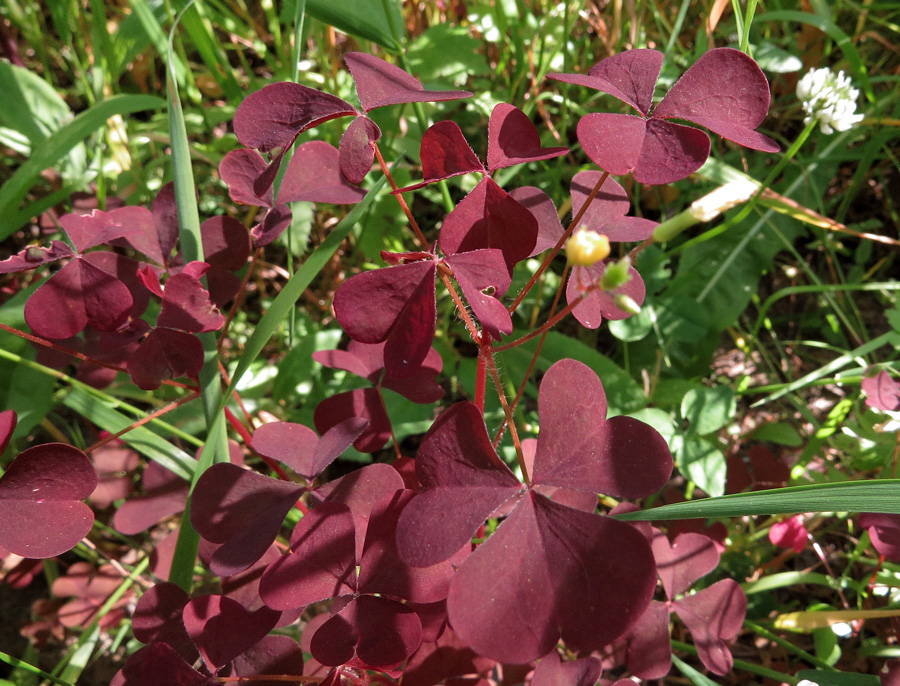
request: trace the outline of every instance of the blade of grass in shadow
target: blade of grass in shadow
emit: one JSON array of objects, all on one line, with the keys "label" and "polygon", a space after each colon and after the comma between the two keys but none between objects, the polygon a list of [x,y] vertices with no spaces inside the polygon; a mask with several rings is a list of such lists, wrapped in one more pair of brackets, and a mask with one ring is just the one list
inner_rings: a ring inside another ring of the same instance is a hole
[{"label": "blade of grass in shadow", "polygon": [[900,479],[870,480],[872,481],[815,484],[789,487],[682,502],[614,516],[617,520],[642,521],[705,518],[719,518],[781,514],[797,514],[815,512],[863,512],[900,514]]},{"label": "blade of grass in shadow", "polygon": [[[193,177],[189,145],[178,88],[174,57],[174,35],[181,18],[191,7],[195,0],[190,0],[175,19],[169,34],[167,49],[167,90],[174,185],[182,251],[185,262],[204,260],[196,189]],[[199,334],[204,350],[204,363],[199,376],[202,403],[207,427],[207,438],[203,452],[192,479],[191,492],[202,474],[213,462],[228,460],[227,434],[222,410],[222,396],[218,365],[218,352],[214,332]],[[190,516],[183,516],[170,572],[169,579],[190,593],[194,565],[199,544],[199,536],[190,524]],[[191,497],[189,494],[185,512],[189,514]]]},{"label": "blade of grass in shadow", "polygon": [[11,178],[0,187],[0,240],[7,238],[22,225],[22,214],[17,213],[18,206],[43,171],[56,163],[78,144],[105,124],[112,115],[127,115],[137,112],[161,108],[166,102],[157,96],[124,94],[112,96],[81,113],[61,128],[34,150],[32,156],[18,168]]},{"label": "blade of grass in shadow", "polygon": [[384,175],[368,192],[364,198],[334,229],[316,250],[308,256],[305,262],[288,281],[265,313],[247,341],[224,397],[229,397],[243,375],[256,359],[273,334],[287,317],[297,301],[318,273],[332,257],[353,227],[374,201],[386,182]]}]

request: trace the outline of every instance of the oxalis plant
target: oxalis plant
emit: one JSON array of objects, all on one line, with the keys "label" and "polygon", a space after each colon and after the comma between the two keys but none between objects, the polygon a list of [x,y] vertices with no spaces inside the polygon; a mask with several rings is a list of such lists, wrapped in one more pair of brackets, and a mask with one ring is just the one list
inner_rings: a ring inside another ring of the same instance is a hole
[{"label": "oxalis plant", "polygon": [[[113,490],[106,502],[120,502],[111,524],[119,534],[136,535],[175,515],[181,525],[156,542],[152,558],[127,562],[129,583],[103,595],[101,618],[120,618],[129,603],[133,636],[140,644],[111,683],[132,686],[234,682],[427,685],[498,678],[515,684],[531,671],[535,686],[605,682],[663,678],[671,670],[670,615],[676,614],[692,636],[694,652],[710,674],[725,675],[734,666],[729,644],[742,626],[748,602],[738,582],[725,578],[692,593],[692,585],[717,567],[720,552],[709,536],[687,532],[670,539],[646,520],[703,515],[692,503],[641,510],[669,482],[674,462],[666,441],[652,426],[630,416],[609,416],[603,381],[588,365],[568,358],[544,365],[538,353],[549,330],[565,321],[590,329],[639,313],[646,289],[635,264],[639,251],[684,229],[631,216],[629,196],[613,176],[629,175],[642,184],[668,184],[698,171],[711,153],[708,131],[763,154],[780,148],[757,130],[769,108],[769,83],[755,62],[740,50],[720,48],[704,53],[654,105],[663,53],[643,48],[604,59],[585,72],[549,78],[612,96],[634,109],[634,115],[591,111],[577,122],[577,142],[597,168],[572,175],[569,193],[571,217],[564,227],[553,199],[535,187],[504,188],[496,179],[498,170],[571,154],[568,147],[543,147],[534,122],[513,104],[497,104],[488,121],[486,154],[478,156],[454,121],[438,121],[420,137],[421,182],[400,188],[378,145],[382,132],[369,114],[378,108],[467,98],[468,91],[430,91],[406,71],[370,54],[346,54],[360,105],[296,83],[273,83],[248,96],[234,113],[234,131],[244,148],[226,154],[218,170],[234,202],[259,208],[252,229],[229,216],[196,221],[196,200],[180,182],[164,187],[151,205],[64,215],[59,222],[68,239],[28,249],[0,263],[0,273],[25,272],[63,263],[28,299],[23,315],[32,333],[14,332],[41,346],[44,363],[60,354],[80,360],[75,383],[102,386],[124,371],[144,391],[176,386],[179,399],[81,450],[62,443],[40,444],[19,454],[0,479],[0,547],[26,558],[52,558],[93,539],[94,513],[84,502],[98,487],[99,455],[109,456],[109,472],[127,472],[136,466],[119,438],[141,442],[156,459],[143,471],[141,496]],[[323,398],[314,411],[314,427],[235,414],[224,402],[265,342],[252,337],[232,377],[218,367],[219,351],[265,248],[291,225],[293,201],[359,205],[288,283],[263,320],[276,321],[284,316],[386,182],[409,221],[407,249],[381,253],[385,266],[349,276],[334,294],[333,311],[347,344],[312,354],[317,363],[367,380],[359,388]],[[142,425],[192,401],[203,405],[209,435],[197,462],[169,461]],[[473,395],[465,399],[441,385],[442,358],[433,346],[439,314],[447,306],[477,352]],[[818,510],[835,489],[814,487],[721,501],[720,514]],[[408,201],[418,189],[471,173],[481,178],[436,226],[420,225]],[[413,455],[395,438],[384,389],[434,408],[434,418]],[[550,315],[523,336],[514,336],[517,311],[551,266],[562,274]],[[538,339],[524,379],[504,379],[499,367],[505,353]],[[329,466],[352,446],[380,460],[329,480]],[[537,384],[538,439],[525,438],[518,413],[530,384]],[[338,148],[303,134],[335,118],[348,121]],[[0,412],[0,447],[5,448],[17,423],[15,412]],[[186,144],[172,82],[173,149]],[[375,167],[382,175],[367,191],[360,187]],[[502,419],[485,411],[497,398]],[[96,581],[80,579],[85,598]],[[240,441],[226,442],[226,423]]]}]

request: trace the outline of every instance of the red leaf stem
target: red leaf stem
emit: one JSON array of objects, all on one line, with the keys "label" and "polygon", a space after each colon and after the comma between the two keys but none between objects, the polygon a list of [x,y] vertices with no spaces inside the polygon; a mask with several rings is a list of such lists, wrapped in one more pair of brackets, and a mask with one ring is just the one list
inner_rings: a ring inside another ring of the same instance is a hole
[{"label": "red leaf stem", "polygon": [[[401,207],[409,220],[411,228],[423,249],[428,250],[428,243],[409,207],[402,195],[398,193],[394,193]],[[400,190],[392,176],[389,169],[384,160],[377,142],[374,142],[374,149],[377,160],[393,191]]]},{"label": "red leaf stem", "polygon": [[180,406],[200,397],[200,392],[195,390],[194,392],[167,405],[145,416],[136,422],[121,430],[104,438],[83,450],[88,454],[95,450],[120,437],[126,433],[147,423],[175,409]]}]

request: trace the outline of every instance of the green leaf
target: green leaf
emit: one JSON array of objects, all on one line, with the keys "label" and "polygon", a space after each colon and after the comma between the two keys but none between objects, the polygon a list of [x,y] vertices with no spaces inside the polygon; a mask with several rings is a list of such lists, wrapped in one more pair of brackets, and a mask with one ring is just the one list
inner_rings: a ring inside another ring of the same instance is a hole
[{"label": "green leaf", "polygon": [[747,493],[735,494],[678,503],[615,516],[616,518],[629,521],[669,520],[699,518],[722,518],[746,516],[781,514],[796,514],[816,512],[862,512],[900,514],[900,479],[881,479],[859,482],[827,483],[797,486]]},{"label": "green leaf", "polygon": [[803,443],[803,439],[797,430],[789,424],[784,422],[775,422],[762,425],[752,433],[749,437],[753,440],[767,441],[790,447],[800,447]]},{"label": "green leaf", "polygon": [[622,320],[614,320],[609,322],[609,329],[613,336],[622,341],[629,342],[642,340],[651,331],[653,323],[650,308],[644,308],[638,315],[634,315]]},{"label": "green leaf", "polygon": [[728,386],[717,386],[712,388],[704,387],[699,387],[689,390],[684,397],[681,404],[681,414],[689,422],[688,435],[696,435],[701,436],[710,434],[722,428],[734,417],[737,407],[734,394]]},{"label": "green leaf", "polygon": [[113,96],[93,106],[62,127],[42,145],[35,149],[32,155],[0,189],[0,240],[5,239],[23,225],[17,221],[13,222],[9,220],[42,171],[54,165],[79,143],[102,126],[113,115],[127,115],[137,112],[161,108],[166,102],[160,98],[149,95],[125,95]]},{"label": "green leaf", "polygon": [[711,496],[720,496],[724,494],[727,466],[724,454],[711,442],[701,438],[686,439],[676,452],[675,459],[682,474]]},{"label": "green leaf", "polygon": [[681,660],[673,654],[672,659],[673,664],[683,673],[694,686],[719,686],[718,684],[707,677],[700,672]]},{"label": "green leaf", "polygon": [[66,121],[72,118],[72,112],[66,103],[48,83],[32,72],[6,62],[0,62],[0,90],[4,95],[4,105],[0,110],[0,123],[25,135],[32,144],[32,148],[43,141]]},{"label": "green leaf", "polygon": [[819,686],[880,686],[881,682],[878,676],[844,672],[817,670],[801,670],[796,675],[799,679],[812,681]]},{"label": "green leaf", "polygon": [[350,35],[367,39],[395,52],[401,49],[402,34],[399,27],[403,26],[403,20],[397,3],[393,0],[343,0],[339,3],[332,0],[307,0],[306,11],[313,17]]}]

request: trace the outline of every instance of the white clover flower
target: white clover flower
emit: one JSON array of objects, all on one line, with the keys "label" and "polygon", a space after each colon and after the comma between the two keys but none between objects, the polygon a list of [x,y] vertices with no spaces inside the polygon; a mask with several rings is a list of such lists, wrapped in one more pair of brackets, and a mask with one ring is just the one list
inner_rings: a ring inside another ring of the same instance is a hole
[{"label": "white clover flower", "polygon": [[828,68],[810,70],[797,84],[797,95],[807,113],[803,123],[808,124],[814,120],[819,121],[823,133],[830,134],[835,131],[846,131],[863,119],[864,115],[855,113],[857,99],[860,91],[853,88],[850,78],[841,71],[835,74]]}]

